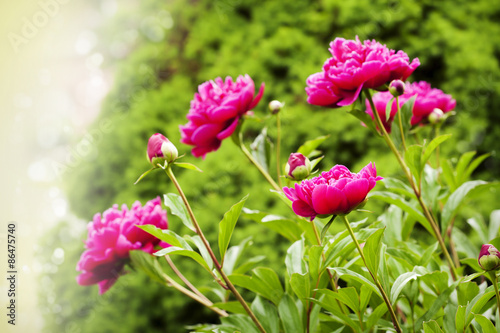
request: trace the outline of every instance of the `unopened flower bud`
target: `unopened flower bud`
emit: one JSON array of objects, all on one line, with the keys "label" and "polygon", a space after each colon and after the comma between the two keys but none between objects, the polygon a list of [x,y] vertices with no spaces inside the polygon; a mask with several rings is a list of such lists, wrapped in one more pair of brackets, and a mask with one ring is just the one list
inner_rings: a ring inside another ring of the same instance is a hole
[{"label": "unopened flower bud", "polygon": [[479,264],[483,269],[487,271],[496,270],[500,267],[500,251],[497,250],[493,245],[489,244],[484,244],[481,249],[478,260]]},{"label": "unopened flower bud", "polygon": [[428,121],[432,124],[436,124],[440,122],[444,115],[444,113],[441,109],[437,108],[434,108],[432,112],[430,113],[428,117]]},{"label": "unopened flower bud", "polygon": [[403,81],[399,80],[394,80],[390,83],[389,88],[389,92],[395,97],[397,97],[403,95],[405,91],[405,84]]},{"label": "unopened flower bud", "polygon": [[159,164],[164,164],[164,162],[170,163],[176,160],[178,156],[178,152],[177,149],[166,137],[159,133],[156,133],[150,137],[148,142],[147,153],[149,161],[155,166]]},{"label": "unopened flower bud", "polygon": [[274,100],[269,103],[269,109],[270,109],[272,114],[276,114],[280,112],[284,105],[285,104],[281,102],[276,100]]},{"label": "unopened flower bud", "polygon": [[302,180],[309,176],[312,168],[310,160],[301,153],[291,153],[285,168],[285,172],[287,177],[292,179],[298,181]]}]

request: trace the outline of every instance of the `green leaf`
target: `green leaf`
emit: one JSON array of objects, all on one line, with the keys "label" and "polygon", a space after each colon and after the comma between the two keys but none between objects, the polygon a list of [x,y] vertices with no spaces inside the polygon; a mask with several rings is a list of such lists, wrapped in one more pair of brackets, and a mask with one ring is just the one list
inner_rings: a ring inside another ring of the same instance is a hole
[{"label": "green leaf", "polygon": [[479,287],[476,283],[472,282],[463,282],[459,284],[458,289],[457,295],[458,297],[458,304],[461,305],[466,305],[474,299],[479,293],[480,292]]},{"label": "green leaf", "polygon": [[182,199],[179,195],[173,193],[169,193],[164,195],[164,203],[170,210],[172,214],[179,217],[185,226],[187,226],[191,231],[196,231],[194,226]]},{"label": "green leaf", "polygon": [[214,307],[227,311],[234,313],[246,315],[247,313],[245,309],[239,301],[230,301],[228,302],[218,302],[213,304],[213,308]]},{"label": "green leaf", "polygon": [[179,247],[185,249],[192,250],[188,243],[180,236],[171,230],[163,230],[153,225],[137,225],[137,227],[152,235],[165,242],[173,246]]},{"label": "green leaf", "polygon": [[134,268],[142,270],[144,272],[154,280],[163,284],[164,280],[162,276],[164,274],[158,262],[154,256],[141,250],[134,250],[130,252],[130,257]]},{"label": "green leaf", "polygon": [[[252,245],[252,236],[249,236],[240,242],[240,244],[231,247],[227,250],[224,263],[224,272],[229,275],[232,274],[238,265],[243,254],[250,245]],[[245,273],[244,271],[239,273]]]},{"label": "green leaf", "polygon": [[228,317],[221,317],[221,323],[232,326],[237,330],[232,329],[230,332],[232,333],[235,332],[256,333],[260,333],[256,326],[253,322],[248,315],[235,314]]},{"label": "green leaf", "polygon": [[323,228],[321,232],[321,234],[320,239],[323,240],[323,239],[331,225],[337,216],[338,215],[333,215],[329,221]]},{"label": "green leaf", "polygon": [[362,285],[360,289],[360,309],[362,313],[366,308],[367,307],[371,297],[372,293],[372,292],[369,287],[365,286],[367,285]]},{"label": "green leaf", "polygon": [[443,306],[448,302],[449,302],[449,298],[451,294],[455,289],[459,281],[457,281],[441,293],[438,297],[432,304],[430,308],[416,321],[415,326],[416,333],[422,329],[423,322],[432,319]]},{"label": "green leaf", "polygon": [[385,228],[381,228],[376,231],[367,239],[363,248],[363,252],[365,256],[367,268],[371,271],[375,278],[377,278],[380,259],[380,251],[382,243],[382,239]]},{"label": "green leaf", "polygon": [[348,111],[351,115],[355,116],[358,119],[369,128],[372,132],[378,136],[380,135],[377,130],[375,125],[375,121],[373,120],[371,116],[364,111],[357,109],[353,108],[352,110]]},{"label": "green leaf", "polygon": [[389,192],[384,192],[374,191],[367,196],[370,198],[374,198],[382,200],[390,204],[392,204],[400,208],[409,214],[411,218],[415,219],[417,221],[428,230],[430,234],[435,234],[429,222],[422,213],[413,207],[400,196],[396,194]]},{"label": "green leaf", "polygon": [[208,251],[200,237],[198,235],[194,236],[190,236],[186,235],[185,238],[189,240],[193,243],[195,244],[198,249],[198,250],[211,270],[214,268],[214,264],[212,259]]},{"label": "green leaf", "polygon": [[[303,232],[302,228],[299,226],[295,220],[289,219],[282,216],[267,213],[256,210],[252,210],[247,208],[243,208],[243,214],[247,217],[258,223],[262,224],[268,228],[278,233],[289,240],[294,242],[300,239]],[[288,202],[290,201],[285,198]]]},{"label": "green leaf", "polygon": [[342,267],[332,267],[331,269],[335,271],[339,276],[339,278],[341,278],[345,280],[354,280],[361,283],[362,285],[366,285],[368,287],[376,294],[382,299],[383,299],[377,286],[366,278],[358,273],[355,272]]},{"label": "green leaf", "polygon": [[455,323],[457,332],[465,332],[466,327],[465,324],[465,319],[466,306],[458,306],[457,313],[456,311]]},{"label": "green leaf", "polygon": [[300,153],[309,158],[319,145],[329,138],[329,134],[325,136],[321,136],[316,138],[312,140],[308,140],[297,149],[297,152]]},{"label": "green leaf", "polygon": [[[322,296],[316,299],[311,299],[311,301],[320,306],[331,313],[333,318],[336,319],[335,321],[342,323],[352,328],[356,332],[361,332],[361,329],[358,323],[354,321],[348,316],[343,313],[340,309],[337,302],[338,298],[337,294],[331,290],[325,289],[319,289],[316,294]],[[295,329],[294,333],[298,332]]]},{"label": "green leaf", "polygon": [[487,182],[480,180],[470,181],[463,184],[451,194],[446,203],[444,207],[442,212],[441,223],[441,227],[443,235],[447,232],[447,229],[453,217],[456,213],[465,198],[469,193],[471,191],[479,186],[487,184]]},{"label": "green leaf", "polygon": [[288,273],[290,276],[295,273],[303,274],[307,272],[307,267],[303,259],[304,249],[304,240],[298,240],[289,247],[287,251],[287,254],[285,258],[285,263]]},{"label": "green leaf", "polygon": [[233,274],[229,276],[231,282],[236,285],[254,292],[278,305],[283,294],[283,289],[276,273],[272,269],[261,267],[253,270],[252,277],[239,274]]},{"label": "green leaf", "polygon": [[308,273],[307,272],[302,274],[298,273],[293,273],[290,278],[290,284],[292,289],[298,297],[302,299],[306,299],[310,297],[311,286],[310,285],[310,278]]},{"label": "green leaf", "polygon": [[458,182],[458,184],[462,184],[461,180],[464,178],[465,171],[472,160],[476,153],[476,151],[472,151],[464,153],[461,157],[460,157],[455,169],[456,174],[456,178]]},{"label": "green leaf", "polygon": [[266,332],[271,333],[279,333],[279,324],[278,313],[276,307],[274,306],[266,300],[263,300],[261,297],[257,296],[252,303],[251,309],[254,313],[259,321],[262,325]]},{"label": "green leaf", "polygon": [[471,162],[463,174],[461,174],[462,179],[459,179],[459,181],[464,182],[468,179],[474,171],[484,160],[490,156],[492,155],[488,153],[486,154],[484,154],[478,157]]},{"label": "green leaf", "polygon": [[295,333],[303,328],[302,318],[297,307],[297,306],[293,300],[288,294],[284,294],[278,306],[279,317],[280,317],[285,333]]},{"label": "green leaf", "polygon": [[432,320],[431,321],[425,322],[423,325],[424,329],[424,333],[443,333],[439,325],[436,321]]},{"label": "green leaf", "polygon": [[231,207],[229,211],[225,213],[223,218],[219,224],[219,247],[222,263],[224,262],[224,258],[233,232],[242,209],[249,195],[246,195],[243,199],[236,204]]},{"label": "green leaf", "polygon": [[483,308],[488,302],[491,298],[495,296],[494,286],[490,286],[485,290],[481,293],[476,296],[467,306],[465,314],[466,321],[465,323],[466,328],[471,322],[474,318],[474,314],[481,313]]},{"label": "green leaf", "polygon": [[323,247],[318,245],[315,245],[310,247],[309,252],[309,271],[311,276],[313,280],[316,280],[319,276],[322,264],[322,259]]},{"label": "green leaf", "polygon": [[421,160],[422,165],[426,163],[429,159],[434,150],[441,144],[447,140],[451,137],[451,133],[446,135],[442,135],[435,138],[425,147],[425,151],[422,158],[422,162]]},{"label": "green leaf", "polygon": [[407,148],[404,158],[405,162],[409,168],[416,181],[416,184],[420,184],[421,175],[423,168],[422,158],[422,154],[423,148],[419,145],[412,145]]},{"label": "green leaf", "polygon": [[409,282],[416,279],[419,275],[414,272],[406,272],[398,277],[394,282],[391,288],[390,298],[391,304],[395,304],[397,300],[399,295],[408,282]]},{"label": "green leaf", "polygon": [[206,262],[201,255],[194,251],[180,248],[179,247],[171,246],[158,251],[153,254],[156,256],[174,255],[173,254],[189,257],[196,261],[198,263],[209,272],[211,273],[211,270]]},{"label": "green leaf", "polygon": [[174,166],[175,165],[179,167],[183,168],[200,172],[204,172],[202,170],[195,165],[190,163],[186,163],[174,162]]},{"label": "green leaf", "polygon": [[325,156],[320,156],[320,157],[313,159],[310,161],[311,166],[311,170],[314,170],[315,168],[318,164],[324,157]]},{"label": "green leaf", "polygon": [[152,168],[144,172],[134,183],[135,186],[138,183],[147,175],[152,171],[158,168]]},{"label": "green leaf", "polygon": [[267,129],[268,128],[264,127],[259,135],[258,135],[250,146],[252,155],[259,163],[266,172],[270,171],[269,170],[269,164],[271,149],[271,144],[269,139],[267,135]]},{"label": "green leaf", "polygon": [[383,304],[378,305],[368,318],[366,323],[366,327],[374,327],[382,316],[388,311],[387,305],[383,302],[381,303]]},{"label": "green leaf", "polygon": [[483,315],[479,314],[474,314],[474,318],[480,325],[483,330],[483,333],[496,333],[496,331],[495,327],[492,322]]},{"label": "green leaf", "polygon": [[402,194],[407,197],[413,198],[417,199],[411,187],[402,181],[398,179],[389,177],[383,177],[385,178],[381,181],[386,188],[391,191],[394,192]]},{"label": "green leaf", "polygon": [[451,163],[449,160],[444,160],[441,164],[442,175],[443,175],[446,182],[450,189],[450,191],[455,191],[458,185],[457,182]]},{"label": "green leaf", "polygon": [[295,241],[299,239],[303,231],[301,227],[293,220],[284,218],[280,216],[274,215],[266,215],[260,222],[260,223],[272,230],[277,232],[284,237],[291,241]]}]

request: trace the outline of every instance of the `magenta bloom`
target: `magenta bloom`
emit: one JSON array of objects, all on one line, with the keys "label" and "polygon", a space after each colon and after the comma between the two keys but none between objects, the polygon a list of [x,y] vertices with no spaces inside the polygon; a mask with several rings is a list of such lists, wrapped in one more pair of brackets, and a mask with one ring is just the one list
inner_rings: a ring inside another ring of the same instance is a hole
[{"label": "magenta bloom", "polygon": [[342,38],[336,38],[330,45],[331,58],[327,59],[323,66],[322,72],[313,74],[308,77],[306,91],[308,95],[308,103],[333,108],[352,104],[357,98],[363,88],[376,88],[395,79],[406,80],[411,73],[420,65],[418,58],[414,58],[410,64],[408,55],[402,51],[394,51],[375,41],[366,40],[362,44],[357,36],[355,40],[346,40]]},{"label": "magenta bloom", "polygon": [[292,207],[295,213],[300,216],[308,217],[312,220],[318,215],[322,216],[347,214],[353,210],[365,200],[368,193],[375,185],[377,181],[384,178],[376,176],[376,169],[372,162],[370,163],[358,173],[351,173],[348,168],[342,165],[336,165],[330,171],[322,172],[320,176],[300,182],[293,188],[284,187],[283,190],[287,198],[293,202]]},{"label": "magenta bloom", "polygon": [[[436,107],[446,113],[454,109],[456,105],[456,101],[451,96],[436,88],[431,88],[430,84],[424,81],[418,82],[406,83],[405,93],[399,97],[400,107],[413,96],[417,95],[413,109],[413,114],[411,120],[411,125],[423,124],[427,122],[429,116]],[[393,97],[390,92],[379,92],[373,95],[373,101],[376,109],[386,129],[390,134],[391,125],[397,112],[397,107],[394,100],[392,105],[389,119],[387,122],[385,113],[387,104]],[[373,112],[369,104],[368,100],[366,100],[367,113],[374,117]]]},{"label": "magenta bloom", "polygon": [[264,87],[263,82],[257,95],[255,97],[255,89],[253,80],[247,75],[244,76],[239,76],[235,83],[229,75],[224,81],[219,77],[212,81],[205,82],[198,87],[198,93],[195,93],[187,118],[190,121],[185,125],[180,127],[182,137],[181,142],[186,144],[195,146],[192,150],[192,154],[196,157],[204,157],[209,152],[217,150],[220,147],[222,140],[232,135],[238,124],[239,119],[246,113],[257,105],[263,95]]},{"label": "magenta bloom", "polygon": [[93,221],[88,224],[88,237],[85,243],[86,250],[82,254],[76,269],[82,273],[77,277],[77,282],[81,285],[87,285],[98,284],[100,294],[106,292],[116,281],[123,272],[123,268],[129,259],[129,251],[134,250],[140,250],[150,253],[154,253],[154,246],[159,244],[165,247],[170,246],[155,237],[135,226],[152,224],[164,230],[168,227],[166,211],[161,209],[161,201],[158,197],[148,202],[143,208],[138,201],[133,204],[130,211],[125,204],[120,211],[117,204],[105,211],[102,216],[98,212],[94,217]]}]

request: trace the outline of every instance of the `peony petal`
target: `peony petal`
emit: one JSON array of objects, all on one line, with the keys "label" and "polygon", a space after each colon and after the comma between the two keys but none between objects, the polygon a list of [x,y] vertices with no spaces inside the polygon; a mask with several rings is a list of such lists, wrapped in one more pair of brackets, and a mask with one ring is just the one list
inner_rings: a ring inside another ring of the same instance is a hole
[{"label": "peony petal", "polygon": [[207,124],[202,126],[201,126],[195,130],[191,138],[192,141],[197,145],[203,146],[207,146],[211,144],[215,140],[217,135],[222,129],[222,124]]},{"label": "peony petal", "polygon": [[350,105],[354,103],[358,97],[363,87],[363,84],[362,84],[354,91],[346,91],[341,100],[338,102],[337,103],[338,106],[346,106]]},{"label": "peony petal", "polygon": [[347,199],[349,205],[348,209],[349,211],[353,209],[363,201],[366,197],[368,193],[369,189],[369,183],[367,179],[360,179],[358,180],[354,180],[348,183],[345,187],[343,191]]},{"label": "peony petal", "polygon": [[297,200],[292,203],[292,208],[295,213],[296,214],[303,217],[310,217],[312,221],[316,215],[317,215],[314,209],[313,209],[306,203],[300,200]]},{"label": "peony petal", "polygon": [[258,93],[248,107],[248,110],[252,109],[258,104],[261,99],[262,98],[265,86],[264,81],[261,85]]},{"label": "peony petal", "polygon": [[217,139],[222,141],[223,140],[228,137],[232,135],[235,130],[237,126],[239,121],[239,117],[238,117],[233,120],[233,121],[229,126],[218,134],[216,135]]}]

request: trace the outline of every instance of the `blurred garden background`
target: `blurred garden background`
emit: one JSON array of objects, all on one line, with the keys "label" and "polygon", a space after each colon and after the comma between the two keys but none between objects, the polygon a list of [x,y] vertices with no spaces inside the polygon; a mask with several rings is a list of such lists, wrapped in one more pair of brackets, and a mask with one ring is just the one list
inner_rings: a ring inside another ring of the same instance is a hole
[{"label": "blurred garden background", "polygon": [[[80,14],[88,19],[66,40],[78,55],[75,62],[57,74],[69,81],[77,75],[89,82],[79,88],[80,108],[70,109],[63,97],[52,96],[50,102],[61,108],[60,113],[72,112],[80,117],[71,126],[63,119],[33,124],[43,132],[33,138],[65,150],[62,154],[55,153],[25,171],[32,174],[31,181],[52,191],[51,200],[62,200],[63,212],[50,217],[55,222],[37,229],[34,265],[38,265],[36,297],[41,323],[37,328],[47,332],[185,332],[188,325],[218,320],[210,312],[176,292],[149,280],[144,274],[135,273],[124,276],[103,296],[98,296],[96,287],[82,287],[76,284],[76,264],[83,250],[86,224],[96,212],[102,212],[114,203],[131,205],[136,200],[144,202],[173,190],[163,173],[154,173],[139,184],[132,185],[140,174],[149,168],[145,152],[148,137],[157,132],[163,133],[175,144],[185,160],[199,166],[204,172],[178,171],[178,177],[209,239],[214,242],[217,225],[225,211],[246,193],[251,194],[245,207],[288,214],[274,194],[261,191],[266,182],[228,139],[217,152],[207,154],[205,160],[192,158],[189,146],[180,144],[179,125],[185,124],[190,101],[199,84],[216,77],[250,75],[258,86],[265,81],[264,97],[254,111],[263,121],[246,122],[245,141],[250,144],[265,125],[272,140],[277,135],[273,119],[265,119],[268,102],[275,99],[285,102],[286,106],[282,114],[283,137],[281,157],[283,161],[305,141],[323,135],[330,136],[320,147],[326,157],[319,165],[320,171],[343,163],[356,172],[370,161],[374,161],[381,176],[397,174],[396,161],[384,145],[344,109],[324,109],[306,104],[305,80],[311,74],[319,71],[325,59],[329,57],[328,45],[335,37],[375,39],[393,49],[405,51],[411,59],[418,57],[421,63],[409,81],[425,80],[457,99],[456,115],[444,124],[453,137],[443,145],[443,155],[456,156],[468,151],[491,154],[473,176],[487,180],[500,179],[499,141],[500,134],[500,2],[482,1],[398,1],[364,0],[346,1],[168,0],[89,1],[84,3],[69,2],[61,30],[77,25]],[[235,231],[234,244],[251,235],[256,253],[266,253],[265,262],[278,271],[283,269],[285,239],[274,231],[247,218],[241,218]],[[499,209],[498,194],[493,190],[475,195],[473,203],[486,222],[492,210]],[[188,278],[211,283],[210,276],[205,276],[187,260],[173,258]],[[471,237],[458,248],[467,255],[479,248],[483,240]],[[169,215],[169,227],[180,233],[188,231],[175,216]],[[470,227],[465,222],[472,210],[464,209],[458,224],[465,235]],[[30,101],[10,91],[4,98],[15,99],[21,108]],[[368,202],[367,209],[381,211],[380,203]],[[41,177],[45,166],[51,176]],[[80,74],[75,68],[86,68]]]}]

